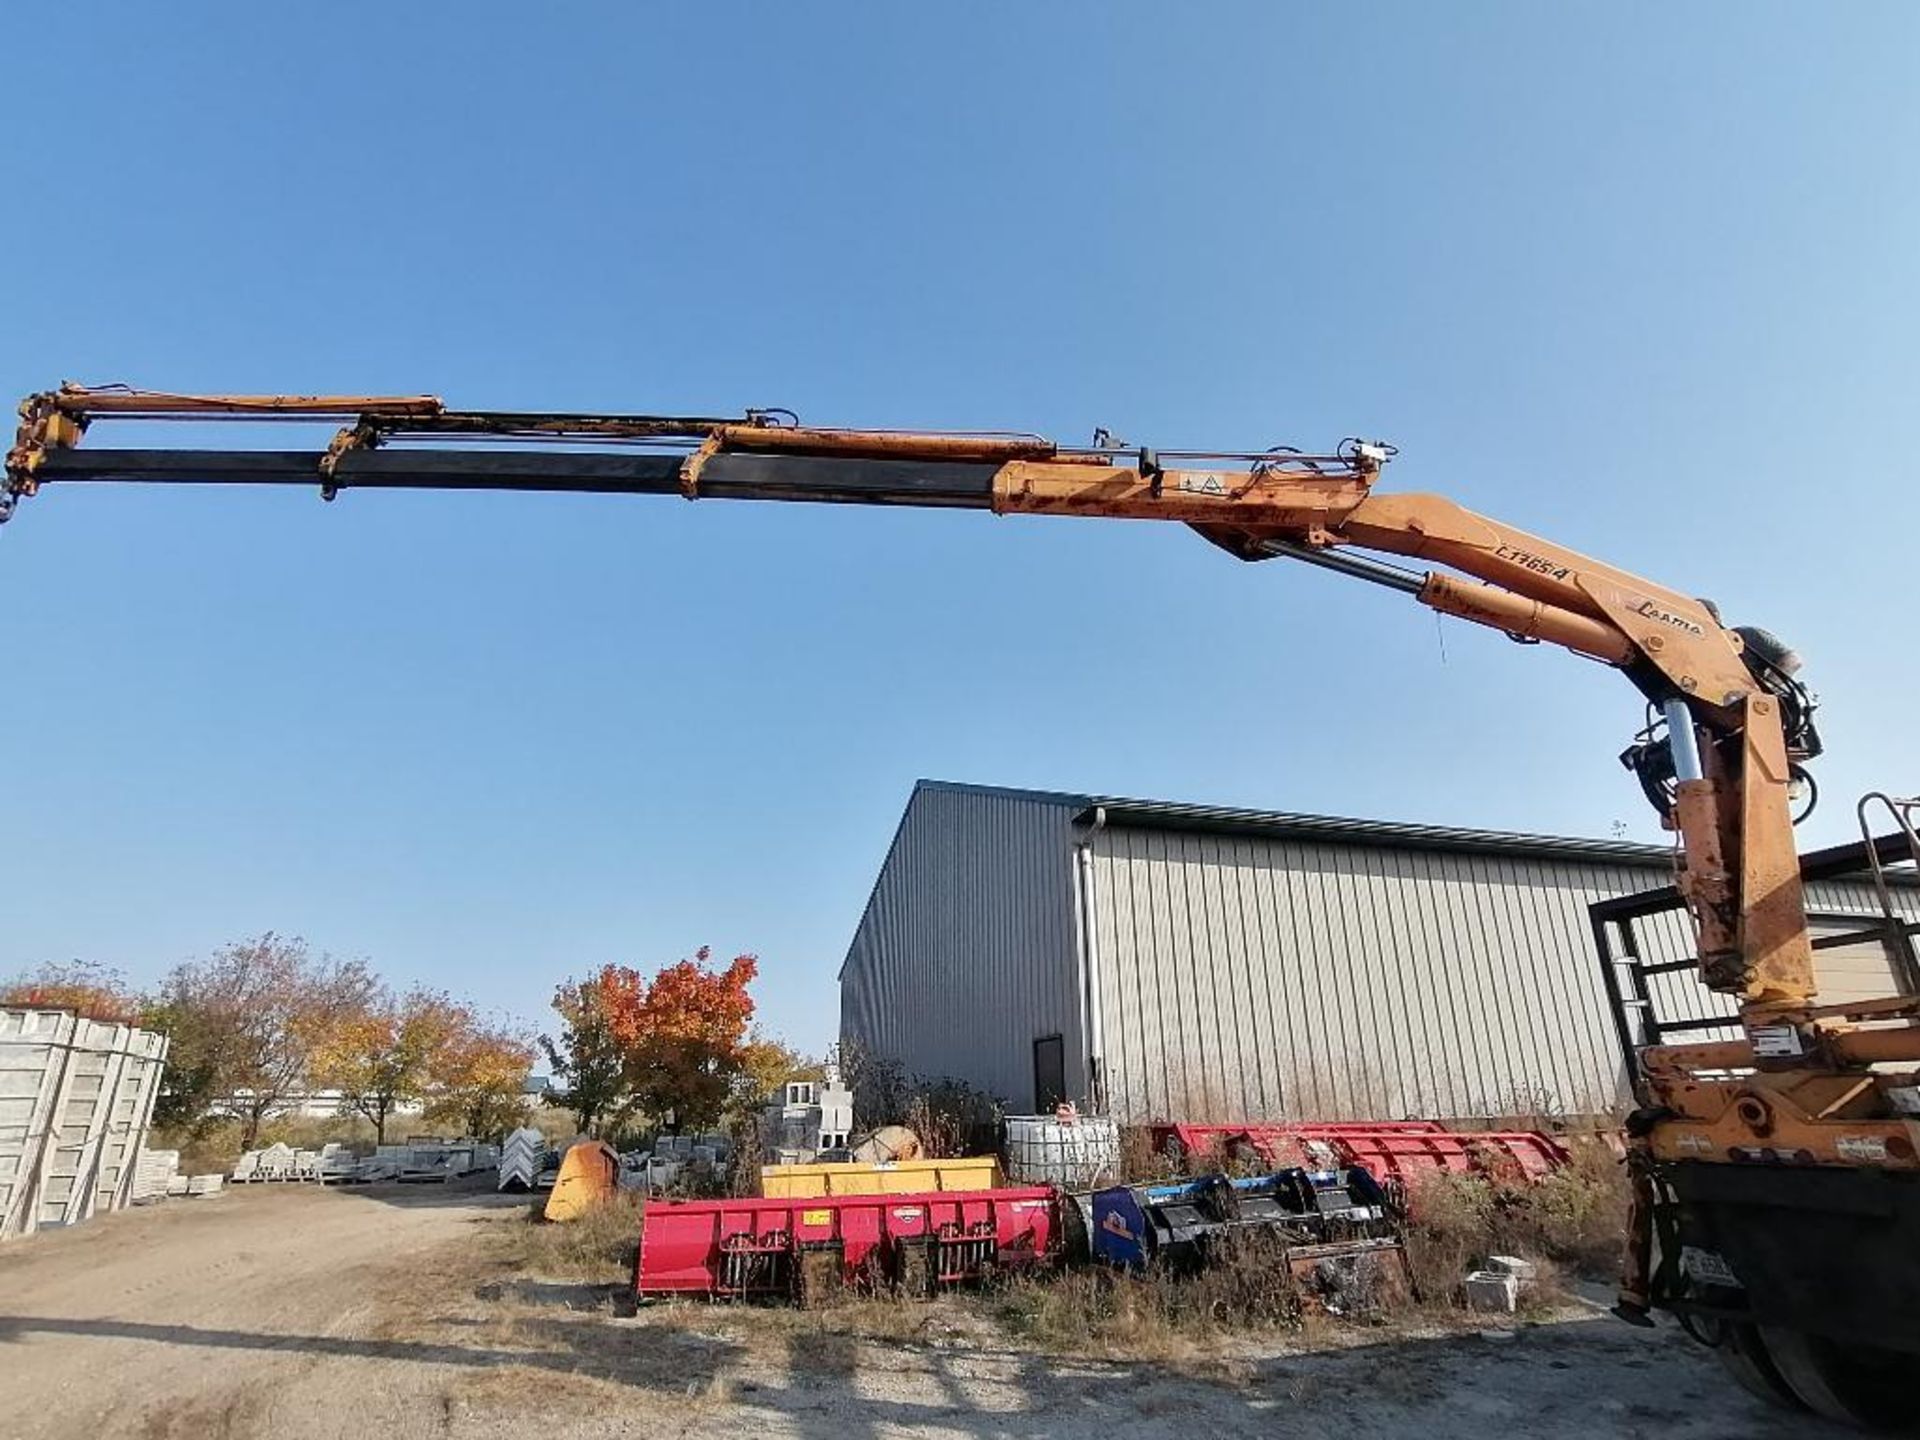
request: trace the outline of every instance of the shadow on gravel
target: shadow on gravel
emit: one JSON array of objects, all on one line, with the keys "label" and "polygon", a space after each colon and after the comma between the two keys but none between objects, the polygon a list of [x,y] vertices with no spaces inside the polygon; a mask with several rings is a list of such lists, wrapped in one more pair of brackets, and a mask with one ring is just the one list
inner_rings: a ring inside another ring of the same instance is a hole
[{"label": "shadow on gravel", "polygon": [[371,1184],[318,1186],[275,1182],[233,1187],[238,1194],[253,1190],[268,1192],[282,1188],[319,1189],[328,1196],[345,1201],[369,1202],[408,1209],[428,1209],[444,1207],[481,1207],[504,1210],[523,1209],[533,1203],[529,1194],[497,1192],[494,1172],[489,1170],[444,1181],[403,1182],[384,1181]]},{"label": "shadow on gravel", "polygon": [[[515,1323],[460,1318],[461,1341],[266,1333],[189,1325],[0,1315],[0,1348],[41,1337],[396,1363],[450,1372],[443,1393],[480,1403],[523,1395],[527,1369],[543,1372],[554,1387],[572,1380],[617,1387],[634,1395],[636,1414],[707,1413],[723,1410],[736,1429],[814,1440],[872,1440],[908,1433],[988,1437],[1019,1433],[1136,1434],[1142,1421],[1171,1433],[1276,1433],[1286,1416],[1295,1423],[1410,1440],[1485,1434],[1503,1427],[1556,1436],[1671,1434],[1811,1437],[1831,1431],[1763,1412],[1702,1369],[1658,1363],[1658,1348],[1576,1322],[1493,1343],[1470,1334],[1397,1341],[1270,1360],[1239,1385],[1199,1382],[1163,1364],[1124,1364],[1008,1350],[915,1346],[805,1328],[758,1344],[677,1327],[625,1324],[558,1314],[524,1316]],[[509,1283],[500,1296],[570,1309],[598,1288]],[[613,1392],[597,1391],[609,1425],[630,1418]],[[122,1363],[109,1346],[100,1363]]]},{"label": "shadow on gravel", "polygon": [[[861,1347],[846,1335],[794,1336],[788,1346],[786,1383],[776,1383],[763,1371],[747,1371],[744,1345],[686,1331],[558,1322],[536,1327],[540,1345],[471,1344],[243,1331],[186,1325],[0,1315],[0,1347],[41,1336],[147,1343],[219,1351],[261,1352],[454,1368],[476,1374],[533,1368],[573,1380],[601,1381],[633,1389],[652,1415],[661,1398],[704,1411],[728,1405],[761,1411],[777,1416],[784,1434],[808,1440],[879,1440],[906,1427],[933,1426],[942,1434],[1005,1436],[1011,1416],[1004,1410],[983,1411],[950,1369],[957,1357],[932,1357],[940,1393],[926,1399],[888,1399],[856,1394]],[[1025,1415],[1043,1407],[1051,1385],[1042,1356],[1023,1356],[1010,1384],[1032,1399]],[[1094,1409],[1117,1419],[1134,1409],[1125,1387],[1116,1387]]]},{"label": "shadow on gravel", "polygon": [[603,1332],[599,1327],[557,1324],[539,1329],[539,1339],[555,1344],[458,1344],[428,1341],[278,1333],[104,1319],[92,1320],[49,1317],[0,1316],[0,1347],[43,1335],[135,1341],[225,1351],[252,1351],[483,1369],[520,1366],[680,1393],[715,1381],[742,1348],[729,1342],[681,1333],[654,1337],[668,1344],[636,1347],[633,1331]]}]

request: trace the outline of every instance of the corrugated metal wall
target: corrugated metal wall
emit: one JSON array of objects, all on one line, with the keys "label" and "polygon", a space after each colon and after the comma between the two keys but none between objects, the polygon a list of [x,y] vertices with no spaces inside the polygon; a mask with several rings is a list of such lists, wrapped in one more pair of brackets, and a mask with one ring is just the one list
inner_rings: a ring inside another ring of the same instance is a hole
[{"label": "corrugated metal wall", "polygon": [[[1621,1060],[1586,908],[1593,902],[1669,883],[1667,864],[1302,839],[1115,822],[1094,837],[1093,885],[1105,1103],[1122,1120],[1448,1117],[1601,1111],[1626,1102]],[[1068,1092],[1088,1094],[1080,1016],[1073,817],[1090,802],[1077,798],[923,782],[911,800],[842,970],[842,1032],[924,1076],[958,1076],[1023,1109],[1033,1103],[1033,1040],[1055,1032],[1066,1038]],[[1657,1012],[1666,1017],[1732,1015],[1733,1004],[1678,972],[1653,979]],[[1639,922],[1641,951],[1650,961],[1691,955],[1687,919],[1675,912]],[[1824,882],[1809,887],[1810,910],[1870,917],[1878,904],[1865,882]],[[1864,984],[1860,954],[1826,952],[1835,993]],[[1920,915],[1920,894],[1902,897]]]},{"label": "corrugated metal wall", "polygon": [[1506,856],[1374,848],[1130,827],[1098,836],[1095,868],[1106,1091],[1110,1109],[1125,1118],[1248,1119],[1496,1115],[1544,1108],[1568,1113],[1604,1109],[1622,1099],[1621,1064],[1585,911],[1591,901],[1660,884],[1660,870]]},{"label": "corrugated metal wall", "polygon": [[913,794],[850,948],[841,976],[842,1034],[926,1077],[960,1077],[1023,1110],[1033,1103],[1033,1040],[1053,1033],[1065,1036],[1068,1090],[1083,1093],[1072,870],[1072,807],[1045,799],[960,786],[921,784]]}]

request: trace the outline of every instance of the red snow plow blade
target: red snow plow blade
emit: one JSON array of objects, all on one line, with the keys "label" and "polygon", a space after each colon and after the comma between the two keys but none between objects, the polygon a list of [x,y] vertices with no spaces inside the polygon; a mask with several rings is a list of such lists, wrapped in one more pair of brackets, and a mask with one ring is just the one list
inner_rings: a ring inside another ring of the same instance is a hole
[{"label": "red snow plow blade", "polygon": [[807,1300],[823,1288],[899,1286],[922,1296],[1005,1269],[1035,1266],[1054,1256],[1062,1233],[1056,1195],[1049,1187],[1023,1187],[969,1192],[652,1202],[644,1208],[635,1286],[638,1296],[689,1294],[731,1299],[760,1295]]},{"label": "red snow plow blade", "polygon": [[1432,1120],[1279,1125],[1206,1125],[1168,1124],[1152,1127],[1154,1148],[1182,1163],[1197,1163],[1210,1155],[1229,1160],[1242,1153],[1270,1169],[1301,1167],[1313,1170],[1362,1166],[1384,1182],[1406,1186],[1431,1173],[1480,1174],[1501,1179],[1536,1181],[1565,1165],[1570,1157],[1562,1144],[1545,1134],[1523,1131],[1451,1132]]}]

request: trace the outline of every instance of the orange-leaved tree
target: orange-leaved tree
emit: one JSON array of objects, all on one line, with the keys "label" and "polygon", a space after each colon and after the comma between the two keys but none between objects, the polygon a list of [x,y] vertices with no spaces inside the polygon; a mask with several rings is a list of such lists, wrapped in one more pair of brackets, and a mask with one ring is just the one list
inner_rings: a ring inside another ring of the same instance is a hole
[{"label": "orange-leaved tree", "polygon": [[85,1018],[111,1024],[134,1024],[141,1018],[144,1003],[130,991],[121,973],[93,962],[76,960],[64,963],[45,963],[34,972],[0,984],[0,1004],[20,1008],[69,1009]]},{"label": "orange-leaved tree", "polygon": [[365,1116],[375,1127],[377,1143],[386,1143],[386,1124],[401,1103],[424,1099],[432,1088],[432,1067],[445,1049],[474,1026],[471,1011],[442,992],[417,987],[398,998],[383,987],[349,1013],[330,1018],[315,1038],[313,1078],[317,1086],[338,1089],[347,1107]]},{"label": "orange-leaved tree", "polygon": [[723,969],[710,969],[711,950],[703,946],[694,957],[663,968],[649,982],[631,967],[605,966],[596,979],[607,1022],[622,1059],[623,1078],[634,1104],[658,1120],[670,1118],[679,1129],[697,1130],[717,1123],[742,1064],[745,1037],[755,1006],[746,989],[758,971],[754,955],[738,955]]},{"label": "orange-leaved tree", "polygon": [[490,1140],[521,1124],[524,1116],[523,1087],[536,1052],[523,1033],[510,1025],[473,1020],[449,1036],[427,1061],[427,1087],[431,1096],[426,1111],[428,1119],[457,1123],[462,1134],[477,1139]]}]

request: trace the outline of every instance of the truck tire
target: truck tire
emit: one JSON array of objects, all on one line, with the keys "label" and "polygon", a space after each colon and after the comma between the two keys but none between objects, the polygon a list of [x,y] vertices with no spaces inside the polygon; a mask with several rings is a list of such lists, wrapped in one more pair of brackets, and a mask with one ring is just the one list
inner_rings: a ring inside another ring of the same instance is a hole
[{"label": "truck tire", "polygon": [[1914,1429],[1911,1379],[1915,1358],[1875,1346],[1845,1343],[1778,1327],[1764,1327],[1760,1333],[1775,1367],[1800,1400],[1818,1415],[1840,1424],[1883,1433],[1912,1434]]}]

